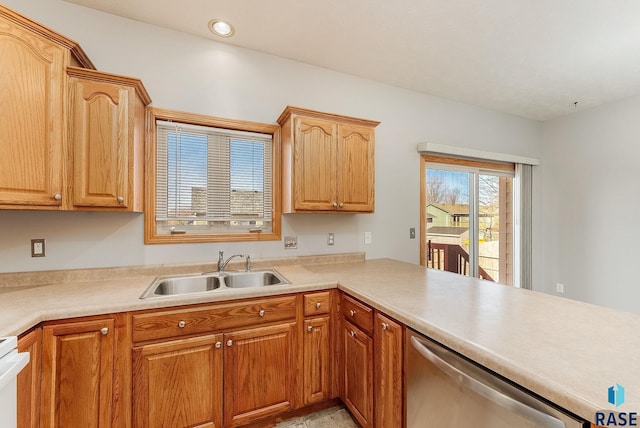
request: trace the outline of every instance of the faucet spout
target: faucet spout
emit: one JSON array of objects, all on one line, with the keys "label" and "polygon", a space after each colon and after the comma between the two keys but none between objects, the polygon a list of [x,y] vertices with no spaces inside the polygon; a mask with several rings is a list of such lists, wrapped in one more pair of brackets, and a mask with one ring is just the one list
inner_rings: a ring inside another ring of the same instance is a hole
[{"label": "faucet spout", "polygon": [[224,261],[223,251],[219,251],[219,256],[218,260],[217,267],[218,272],[223,272],[227,264],[234,258],[238,257],[242,258],[245,256],[241,254],[232,255]]}]

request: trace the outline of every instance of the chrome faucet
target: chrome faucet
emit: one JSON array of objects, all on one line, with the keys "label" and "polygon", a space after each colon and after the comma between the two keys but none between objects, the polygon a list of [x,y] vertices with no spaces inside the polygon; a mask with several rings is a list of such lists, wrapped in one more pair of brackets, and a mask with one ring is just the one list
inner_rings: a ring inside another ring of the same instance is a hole
[{"label": "chrome faucet", "polygon": [[224,260],[223,251],[219,251],[219,258],[217,264],[217,268],[218,272],[223,272],[223,271],[226,266],[233,258],[238,257],[244,257],[244,255],[240,254],[233,255],[228,258],[228,259]]}]

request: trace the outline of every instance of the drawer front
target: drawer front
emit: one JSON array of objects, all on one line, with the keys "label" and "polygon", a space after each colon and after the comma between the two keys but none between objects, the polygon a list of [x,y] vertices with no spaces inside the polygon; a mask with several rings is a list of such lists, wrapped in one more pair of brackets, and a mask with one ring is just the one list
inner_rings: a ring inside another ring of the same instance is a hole
[{"label": "drawer front", "polygon": [[343,318],[359,327],[369,335],[371,335],[373,330],[373,310],[368,306],[348,296],[343,294],[341,307]]},{"label": "drawer front", "polygon": [[296,318],[296,296],[286,296],[229,303],[225,303],[203,307],[168,310],[157,312],[138,314],[133,316],[133,341],[137,342],[209,332],[216,332],[238,327],[250,326]]},{"label": "drawer front", "polygon": [[329,313],[330,309],[330,301],[331,291],[326,291],[322,292],[310,293],[304,295],[304,316],[312,316],[316,315]]}]

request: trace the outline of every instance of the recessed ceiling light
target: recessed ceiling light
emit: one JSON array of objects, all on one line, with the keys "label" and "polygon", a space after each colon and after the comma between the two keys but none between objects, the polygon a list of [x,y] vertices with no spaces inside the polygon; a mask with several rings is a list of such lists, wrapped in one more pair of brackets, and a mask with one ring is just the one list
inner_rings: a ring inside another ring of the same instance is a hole
[{"label": "recessed ceiling light", "polygon": [[234,29],[232,25],[225,21],[217,19],[209,21],[209,29],[216,35],[222,37],[231,37],[234,33]]}]

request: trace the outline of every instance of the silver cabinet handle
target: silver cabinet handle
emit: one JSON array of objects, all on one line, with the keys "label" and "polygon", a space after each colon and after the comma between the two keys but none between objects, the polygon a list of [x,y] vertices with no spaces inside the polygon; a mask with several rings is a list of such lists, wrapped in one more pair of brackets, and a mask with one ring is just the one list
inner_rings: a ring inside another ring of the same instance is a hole
[{"label": "silver cabinet handle", "polygon": [[337,208],[338,205],[337,202],[333,202],[332,205],[334,208]]},{"label": "silver cabinet handle", "polygon": [[340,204],[339,202],[339,206],[341,209],[344,205],[344,204],[342,201]]},{"label": "silver cabinet handle", "polygon": [[222,344],[219,340],[218,342],[215,343],[215,348],[221,348]]},{"label": "silver cabinet handle", "polygon": [[315,306],[316,309],[320,309],[321,305],[320,301],[319,303],[318,301],[315,305]]},{"label": "silver cabinet handle", "polygon": [[124,197],[120,196],[119,195],[116,199],[118,203],[123,203],[124,201]]},{"label": "silver cabinet handle", "polygon": [[100,332],[103,335],[107,335],[109,330],[107,327],[105,327],[101,329]]},{"label": "silver cabinet handle", "polygon": [[186,322],[184,321],[179,321],[178,326],[180,328],[184,328],[186,326]]},{"label": "silver cabinet handle", "polygon": [[307,329],[308,332],[312,332],[313,328],[313,326],[308,326]]},{"label": "silver cabinet handle", "polygon": [[262,309],[263,310],[260,310],[258,314],[259,314],[260,317],[264,317],[265,313],[266,312]]},{"label": "silver cabinet handle", "polygon": [[351,329],[350,334],[352,337],[356,337],[356,332],[352,330]]},{"label": "silver cabinet handle", "polygon": [[228,340],[226,343],[228,347],[231,347],[233,343],[233,342],[232,340]]},{"label": "silver cabinet handle", "polygon": [[383,321],[382,325],[382,329],[384,330],[387,330],[389,326],[388,323],[384,323]]},{"label": "silver cabinet handle", "polygon": [[61,194],[58,193],[54,195],[54,199],[58,201],[60,201],[62,198]]},{"label": "silver cabinet handle", "polygon": [[349,312],[352,317],[354,317],[356,313],[356,311],[354,310],[350,310]]}]

